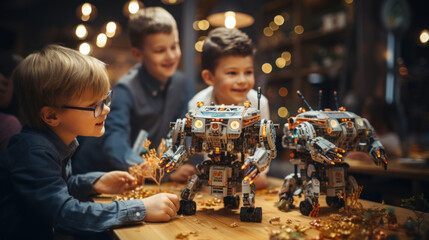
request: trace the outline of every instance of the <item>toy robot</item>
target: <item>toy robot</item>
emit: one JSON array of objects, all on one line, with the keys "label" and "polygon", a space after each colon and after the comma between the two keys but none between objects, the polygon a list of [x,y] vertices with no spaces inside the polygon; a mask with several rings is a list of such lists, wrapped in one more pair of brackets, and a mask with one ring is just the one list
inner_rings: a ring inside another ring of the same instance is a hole
[{"label": "toy robot", "polygon": [[[199,102],[197,110],[190,111],[184,119],[178,119],[175,123],[171,123],[171,145],[163,155],[160,161],[160,166],[164,168],[169,172],[181,165],[188,156],[197,153],[208,153],[209,158],[197,166],[197,173],[191,177],[186,187],[181,194],[179,214],[194,215],[196,211],[196,203],[192,200],[203,184],[209,187],[209,194],[219,198],[223,197],[224,207],[232,209],[238,209],[241,200],[236,193],[241,191],[243,204],[240,210],[240,221],[262,222],[262,207],[255,207],[255,191],[253,182],[259,173],[265,170],[276,155],[275,140],[275,127],[279,127],[268,120],[260,119],[260,110],[250,107],[250,102],[246,102],[245,106],[219,105],[203,106],[203,102]],[[185,144],[185,136],[192,136],[192,141],[189,147]],[[245,155],[248,156],[244,161]]]},{"label": "toy robot", "polygon": [[[294,165],[295,172],[285,177],[285,181],[279,192],[280,200],[278,204],[279,210],[287,210],[293,206],[293,196],[303,193],[305,198],[299,205],[300,212],[304,215],[318,216],[319,206],[318,198],[321,192],[326,192],[326,201],[329,206],[339,208],[344,206],[344,201],[337,196],[337,192],[349,193],[357,190],[358,185],[354,177],[347,175],[348,164],[343,161],[343,155],[352,150],[366,152],[370,154],[376,165],[381,165],[387,170],[387,160],[383,146],[376,137],[374,129],[367,120],[351,112],[346,112],[344,107],[338,108],[337,93],[334,92],[337,110],[333,111],[328,109],[322,110],[313,110],[299,91],[298,95],[308,107],[310,111],[300,108],[296,117],[290,117],[284,127],[284,135],[282,139],[283,148],[294,150],[291,154],[291,161]],[[322,93],[319,91],[319,108]]]}]

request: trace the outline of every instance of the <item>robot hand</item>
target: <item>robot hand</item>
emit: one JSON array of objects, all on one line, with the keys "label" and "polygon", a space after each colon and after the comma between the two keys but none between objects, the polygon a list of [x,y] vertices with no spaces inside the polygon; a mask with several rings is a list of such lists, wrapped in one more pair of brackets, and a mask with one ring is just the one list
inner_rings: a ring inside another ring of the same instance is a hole
[{"label": "robot hand", "polygon": [[387,156],[386,156],[384,148],[379,146],[375,146],[377,147],[373,147],[370,151],[370,155],[371,155],[373,159],[375,164],[378,166],[382,165],[381,166],[386,170],[387,170]]},{"label": "robot hand", "polygon": [[311,140],[310,145],[312,149],[311,150],[311,155],[313,159],[314,160],[322,163],[325,162],[329,163],[334,164],[337,162],[341,162],[343,157],[343,153],[346,151],[340,148],[339,148],[335,145],[329,141],[321,137],[315,137],[317,138]]},{"label": "robot hand", "polygon": [[253,182],[260,172],[262,172],[269,166],[272,156],[271,150],[267,150],[263,148],[257,148],[254,155],[252,156],[247,157],[241,169],[243,170],[249,166],[250,164],[250,169],[248,170],[244,179],[245,180],[250,179],[250,183],[254,183]]},{"label": "robot hand", "polygon": [[172,148],[169,148],[169,150],[163,154],[159,163],[160,168],[166,168],[167,173],[172,171],[176,168],[183,164],[183,163],[187,156],[187,152],[185,146],[181,145],[177,149],[173,154]]}]

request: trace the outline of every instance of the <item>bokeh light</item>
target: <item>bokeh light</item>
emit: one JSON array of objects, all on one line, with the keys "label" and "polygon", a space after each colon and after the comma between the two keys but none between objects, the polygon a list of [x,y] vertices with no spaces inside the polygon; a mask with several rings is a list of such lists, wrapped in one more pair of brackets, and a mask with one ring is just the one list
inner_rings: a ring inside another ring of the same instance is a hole
[{"label": "bokeh light", "polygon": [[79,24],[76,28],[75,32],[76,36],[80,39],[85,39],[87,37],[88,33],[88,31],[85,25],[81,24]]},{"label": "bokeh light", "polygon": [[281,15],[276,15],[274,18],[275,25],[276,24],[279,26],[283,24],[285,20],[283,16]]},{"label": "bokeh light", "polygon": [[277,112],[279,117],[284,118],[288,118],[289,116],[289,112],[287,108],[285,107],[280,107]]},{"label": "bokeh light", "polygon": [[264,73],[267,74],[271,73],[272,69],[272,65],[269,63],[264,63],[261,68]]},{"label": "bokeh light", "polygon": [[422,44],[427,44],[429,40],[429,31],[425,29],[426,30],[423,30],[420,34],[419,39]]},{"label": "bokeh light", "polygon": [[286,97],[288,93],[288,91],[286,87],[281,87],[278,92],[281,97]]},{"label": "bokeh light", "polygon": [[263,31],[265,36],[270,37],[273,35],[273,32],[271,28],[267,27],[265,27]]},{"label": "bokeh light", "polygon": [[102,33],[100,33],[97,37],[96,41],[96,45],[101,48],[104,48],[106,46],[107,42],[107,38],[106,34]]},{"label": "bokeh light", "polygon": [[88,42],[84,42],[80,44],[79,48],[79,52],[85,55],[89,55],[92,52],[92,48],[91,44],[87,43]]},{"label": "bokeh light", "polygon": [[296,25],[294,29],[295,33],[300,34],[301,34],[305,31],[304,30],[303,26],[299,25]]}]

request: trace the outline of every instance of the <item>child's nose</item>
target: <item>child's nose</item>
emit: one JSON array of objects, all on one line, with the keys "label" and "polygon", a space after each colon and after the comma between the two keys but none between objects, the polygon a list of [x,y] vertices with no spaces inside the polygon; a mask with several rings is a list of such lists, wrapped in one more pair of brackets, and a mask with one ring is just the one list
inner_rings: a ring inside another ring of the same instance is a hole
[{"label": "child's nose", "polygon": [[102,115],[107,115],[110,111],[110,107],[105,104],[102,105],[104,106],[103,109]]}]

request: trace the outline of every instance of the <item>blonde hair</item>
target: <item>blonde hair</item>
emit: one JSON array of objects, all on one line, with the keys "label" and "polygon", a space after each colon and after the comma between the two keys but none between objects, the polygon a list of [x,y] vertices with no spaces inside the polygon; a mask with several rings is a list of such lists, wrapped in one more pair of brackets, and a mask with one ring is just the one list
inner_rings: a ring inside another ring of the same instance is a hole
[{"label": "blonde hair", "polygon": [[100,98],[106,94],[110,88],[109,79],[105,68],[105,64],[93,57],[84,55],[75,50],[57,45],[48,45],[43,49],[28,56],[18,65],[12,77],[20,108],[23,123],[35,128],[41,129],[46,127],[39,114],[43,106],[60,107],[72,99],[80,99],[87,89],[92,90],[94,98]]},{"label": "blonde hair", "polygon": [[130,40],[132,47],[141,48],[144,42],[145,37],[151,34],[160,33],[165,33],[170,34],[173,30],[177,29],[177,25],[175,19],[169,12],[164,9],[160,7],[148,7],[144,8],[131,17],[128,23],[128,31]]}]

